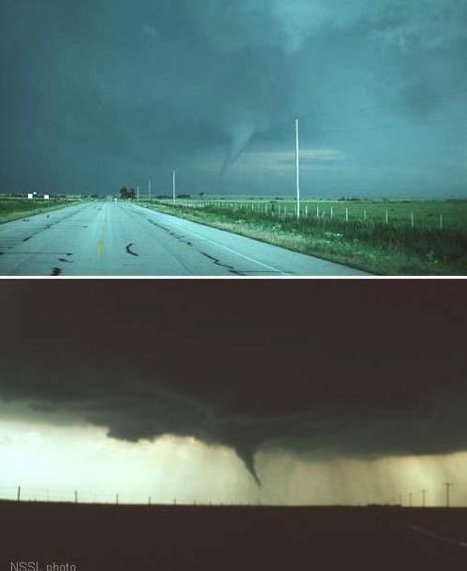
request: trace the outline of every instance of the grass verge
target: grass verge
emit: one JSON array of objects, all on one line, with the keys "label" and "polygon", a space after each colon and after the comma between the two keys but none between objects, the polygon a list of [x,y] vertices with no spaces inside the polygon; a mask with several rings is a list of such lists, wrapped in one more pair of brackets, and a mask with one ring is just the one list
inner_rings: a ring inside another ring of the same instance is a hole
[{"label": "grass verge", "polygon": [[0,198],[0,223],[3,223],[46,212],[63,208],[77,203],[77,201],[62,199],[52,200],[48,201],[40,200],[14,199],[10,198]]},{"label": "grass verge", "polygon": [[452,229],[437,229],[400,227],[371,222],[347,222],[338,220],[294,219],[279,219],[270,215],[246,210],[231,210],[210,206],[196,208],[143,201],[141,205],[151,209],[256,239],[294,251],[318,257],[367,271],[377,275],[406,276],[435,275],[467,275],[467,234],[460,230]]}]

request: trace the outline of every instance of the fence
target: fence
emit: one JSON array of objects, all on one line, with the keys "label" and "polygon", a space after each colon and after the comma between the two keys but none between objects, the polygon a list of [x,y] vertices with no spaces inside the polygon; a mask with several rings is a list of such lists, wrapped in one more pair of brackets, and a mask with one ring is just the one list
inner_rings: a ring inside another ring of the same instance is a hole
[{"label": "fence", "polygon": [[[56,490],[45,488],[40,488],[17,486],[0,487],[0,500],[20,502],[41,502],[87,504],[108,505],[148,505],[167,506],[171,505],[192,506],[244,506],[261,505],[260,499],[255,503],[250,501],[222,502],[210,502],[200,497],[179,495],[169,500],[153,495],[141,495],[123,494],[116,492],[111,494],[82,492],[78,490]],[[441,484],[436,488],[424,489],[395,495],[381,502],[381,498],[368,504],[418,508],[423,507],[449,507],[465,505],[463,501],[467,496],[467,489],[463,486],[455,483],[448,482]]]},{"label": "fence", "polygon": [[[197,505],[201,506],[218,505],[232,505],[231,503],[213,502],[207,501],[200,497],[179,495],[171,499],[164,499],[155,495],[146,495],[122,494],[118,492],[112,493],[96,493],[84,492],[77,490],[57,490],[45,488],[40,488],[20,486],[6,486],[0,488],[0,500],[14,501],[19,502],[41,502],[64,503],[113,505],[185,505],[190,506]],[[235,505],[247,505],[251,502],[236,502]]]},{"label": "fence", "polygon": [[[464,217],[455,208],[454,204],[442,203],[436,208],[413,202],[408,205],[401,203],[369,202],[363,203],[301,201],[300,216],[302,220],[356,222],[377,225],[394,226],[442,230],[449,229],[462,229],[464,222]],[[280,220],[297,219],[297,206],[293,201],[243,200],[200,200],[177,199],[176,206],[193,210],[215,209],[231,212],[262,216]],[[159,200],[162,204],[173,205],[171,200]],[[467,202],[463,208],[467,217]],[[446,211],[440,211],[441,205]]]}]

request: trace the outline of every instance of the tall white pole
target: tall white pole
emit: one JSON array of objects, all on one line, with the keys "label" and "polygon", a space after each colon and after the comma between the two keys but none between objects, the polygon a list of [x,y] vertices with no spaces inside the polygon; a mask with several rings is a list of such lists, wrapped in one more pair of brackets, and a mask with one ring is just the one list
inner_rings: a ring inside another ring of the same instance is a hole
[{"label": "tall white pole", "polygon": [[149,201],[151,200],[152,184],[151,178],[150,180],[149,178],[148,185],[148,195]]},{"label": "tall white pole", "polygon": [[296,211],[298,221],[300,218],[300,213],[301,208],[300,201],[301,198],[300,193],[300,153],[299,130],[299,122],[298,117],[295,122],[295,128],[296,150],[296,185],[297,201],[296,205],[297,213]]},{"label": "tall white pole", "polygon": [[173,170],[173,203],[177,202],[176,201],[176,170]]},{"label": "tall white pole", "polygon": [[137,199],[139,202],[140,192],[140,188],[138,184],[137,186]]}]

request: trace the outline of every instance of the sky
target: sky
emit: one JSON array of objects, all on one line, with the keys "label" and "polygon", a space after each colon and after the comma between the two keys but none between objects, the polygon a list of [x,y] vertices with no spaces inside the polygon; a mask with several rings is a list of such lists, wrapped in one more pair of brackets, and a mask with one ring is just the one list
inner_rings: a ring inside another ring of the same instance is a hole
[{"label": "sky", "polygon": [[427,489],[431,505],[442,505],[444,482],[453,482],[453,504],[467,503],[467,486],[460,475],[467,469],[466,412],[467,399],[465,337],[467,314],[463,281],[328,281],[268,282],[204,281],[183,282],[169,281],[6,281],[0,282],[0,462],[8,468],[0,474],[0,495],[15,494],[19,484],[27,497],[69,497],[78,489],[83,499],[113,500],[116,493],[130,501],[242,503],[316,504],[386,502],[413,494],[413,503],[421,501],[420,490]]},{"label": "sky", "polygon": [[0,0],[0,192],[115,193],[124,185],[147,187],[149,177],[157,194],[169,193],[172,169],[177,169],[180,193],[237,194],[279,196],[294,194],[294,118],[300,117],[302,159],[302,192],[309,198],[370,197],[466,197],[467,160],[467,62],[467,0],[198,0]]}]

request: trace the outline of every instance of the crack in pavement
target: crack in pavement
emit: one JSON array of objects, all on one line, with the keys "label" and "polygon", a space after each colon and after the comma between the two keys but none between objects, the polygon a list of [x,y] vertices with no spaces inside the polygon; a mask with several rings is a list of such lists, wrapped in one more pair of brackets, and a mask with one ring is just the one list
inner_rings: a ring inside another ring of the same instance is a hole
[{"label": "crack in pavement", "polygon": [[[72,212],[57,212],[55,220],[45,223],[45,221],[40,221],[35,220],[38,224],[35,229],[30,229],[31,235],[24,238],[19,237],[14,237],[12,245],[8,246],[10,248],[14,247],[22,242],[27,242],[33,237],[57,225],[72,218],[77,215],[81,213],[81,209],[77,210],[72,210]],[[32,219],[21,219],[25,222],[30,222]],[[5,242],[1,235],[0,235],[0,242]],[[2,248],[5,245],[2,243]]]},{"label": "crack in pavement", "polygon": [[192,242],[191,241],[186,239],[186,237],[182,234],[178,234],[171,230],[161,225],[150,219],[147,220],[153,225],[164,230],[166,232],[171,236],[175,238],[182,243],[186,244],[186,245],[194,247]]},{"label": "crack in pavement", "polygon": [[222,262],[218,259],[206,253],[207,252],[200,251],[201,254],[212,261],[213,261],[214,265],[227,269],[231,274],[239,276],[245,276],[245,274],[237,270],[231,265]]},{"label": "crack in pavement", "polygon": [[221,267],[227,269],[229,273],[233,275],[240,276],[245,276],[249,273],[256,273],[254,272],[243,272],[236,269],[233,265],[222,262],[221,260],[207,253],[194,245],[192,241],[188,240],[183,234],[178,234],[151,219],[147,219],[151,224],[163,230],[170,235],[182,243],[191,247],[195,249],[198,253],[212,261],[216,266]]},{"label": "crack in pavement", "polygon": [[140,255],[132,250],[132,246],[135,244],[131,243],[126,246],[126,252],[130,255],[137,257]]},{"label": "crack in pavement", "polygon": [[0,252],[0,255],[20,256],[25,255],[60,255],[71,256],[74,254],[72,253],[66,253],[60,252],[46,251],[42,252],[42,251],[37,252],[33,251],[19,251],[15,252]]}]

